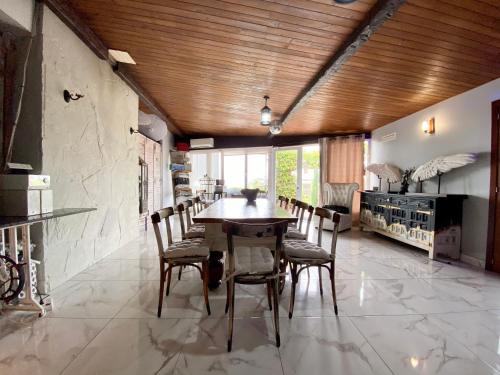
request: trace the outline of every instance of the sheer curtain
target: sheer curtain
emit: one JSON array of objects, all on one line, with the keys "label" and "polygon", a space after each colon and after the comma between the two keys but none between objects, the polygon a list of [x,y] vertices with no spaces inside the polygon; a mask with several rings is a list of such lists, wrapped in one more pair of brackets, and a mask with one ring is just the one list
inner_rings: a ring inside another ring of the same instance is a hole
[{"label": "sheer curtain", "polygon": [[[363,186],[364,178],[364,135],[353,135],[349,136],[342,136],[331,138],[322,138],[319,140],[320,146],[321,185],[326,182],[350,183],[355,182],[359,184],[361,190],[365,187]],[[359,215],[359,201],[360,197],[359,193],[355,193],[353,205],[353,219],[354,223],[358,223]]]}]

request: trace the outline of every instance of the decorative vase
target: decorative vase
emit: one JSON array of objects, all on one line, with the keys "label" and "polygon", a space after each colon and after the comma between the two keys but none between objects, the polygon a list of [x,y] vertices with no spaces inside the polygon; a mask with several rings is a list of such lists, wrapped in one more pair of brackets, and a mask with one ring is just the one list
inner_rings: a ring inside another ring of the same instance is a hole
[{"label": "decorative vase", "polygon": [[247,198],[248,202],[254,202],[256,199],[259,192],[259,191],[258,187],[257,189],[243,189],[241,190],[241,194]]}]

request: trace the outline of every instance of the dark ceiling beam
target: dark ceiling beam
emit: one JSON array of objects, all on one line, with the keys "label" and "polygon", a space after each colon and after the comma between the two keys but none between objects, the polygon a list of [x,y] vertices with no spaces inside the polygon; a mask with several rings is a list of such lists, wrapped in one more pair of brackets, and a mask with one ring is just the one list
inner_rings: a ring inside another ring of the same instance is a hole
[{"label": "dark ceiling beam", "polygon": [[45,4],[101,59],[106,61],[112,66],[115,73],[138,95],[140,99],[151,111],[165,122],[169,131],[177,135],[182,135],[182,133],[173,120],[168,115],[154,100],[132,77],[132,76],[122,64],[117,64],[110,60],[108,54],[108,48],[100,38],[82,19],[75,11],[67,0],[36,0]]},{"label": "dark ceiling beam", "polygon": [[330,79],[355,52],[361,47],[384,22],[393,16],[393,15],[406,0],[379,0],[371,10],[365,19],[353,32],[342,45],[321,69],[316,74],[304,89],[303,89],[284,113],[281,118],[283,124],[287,122],[293,115],[303,107],[306,103],[320,88],[324,84]]}]

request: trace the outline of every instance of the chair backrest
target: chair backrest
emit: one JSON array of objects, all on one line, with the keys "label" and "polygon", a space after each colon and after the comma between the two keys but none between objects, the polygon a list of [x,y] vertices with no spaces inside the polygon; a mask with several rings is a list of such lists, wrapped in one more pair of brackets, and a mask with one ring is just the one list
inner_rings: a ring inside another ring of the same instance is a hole
[{"label": "chair backrest", "polygon": [[[306,225],[306,229],[305,233],[308,234],[309,234],[310,227],[312,220],[314,211],[314,207],[309,205],[307,209],[308,213],[307,223]],[[302,224],[303,223],[299,224],[302,225]]]},{"label": "chair backrest", "polygon": [[297,201],[297,207],[295,213],[295,214],[298,219],[298,227],[299,231],[301,231],[304,217],[305,213],[309,206],[307,203],[301,201]]},{"label": "chair backrest", "polygon": [[352,207],[354,194],[359,188],[359,184],[355,183],[324,183],[323,186],[323,198],[322,196],[323,205],[334,205],[343,206],[348,208],[350,213],[352,213]]},{"label": "chair backrest", "polygon": [[292,206],[291,209],[291,214],[293,215],[295,212],[297,206],[298,200],[297,202],[296,198],[291,198],[290,201],[290,205]]},{"label": "chair backrest", "polygon": [[278,198],[277,204],[279,204],[279,207],[283,207],[284,201],[285,201],[285,197],[281,195],[279,195]]},{"label": "chair backrest", "polygon": [[172,233],[170,223],[170,217],[174,215],[174,210],[172,207],[168,207],[159,210],[155,212],[151,216],[151,218],[153,225],[158,247],[158,252],[160,257],[163,257],[165,252],[164,243],[161,232],[160,225],[163,219],[165,222],[167,237],[167,243],[169,247],[173,242],[172,237]]},{"label": "chair backrest", "polygon": [[193,200],[193,204],[195,215],[199,213],[203,210],[203,204],[200,197],[198,196],[196,196]]},{"label": "chair backrest", "polygon": [[251,224],[224,220],[222,226],[223,232],[227,234],[227,244],[229,259],[230,272],[234,272],[234,243],[233,236],[249,238],[257,238],[276,237],[274,256],[274,263],[273,272],[279,272],[279,266],[281,255],[283,236],[286,231],[287,225],[287,221],[282,221],[274,223],[262,224]]},{"label": "chair backrest", "polygon": [[183,202],[186,214],[186,226],[187,230],[189,230],[193,224],[191,217],[190,208],[194,211],[194,208],[193,201],[189,199]]},{"label": "chair backrest", "polygon": [[[184,202],[177,205],[177,210],[179,218],[182,239],[185,239],[186,229],[185,222],[184,224],[183,212],[186,212],[186,222],[189,223],[189,219],[188,220],[189,214],[189,206],[188,208],[186,202]],[[189,228],[189,224],[188,225],[188,230]]]},{"label": "chair backrest", "polygon": [[318,236],[317,245],[322,247],[322,236],[324,220],[332,220],[334,224],[332,234],[331,255],[333,260],[335,258],[338,229],[339,224],[340,220],[340,214],[318,207],[315,207],[315,215],[319,216],[318,231]]}]

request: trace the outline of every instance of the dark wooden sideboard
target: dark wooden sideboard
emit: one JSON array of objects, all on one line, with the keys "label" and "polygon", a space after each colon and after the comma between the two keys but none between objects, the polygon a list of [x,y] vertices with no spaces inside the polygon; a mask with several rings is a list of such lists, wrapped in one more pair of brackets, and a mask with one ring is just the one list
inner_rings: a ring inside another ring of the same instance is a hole
[{"label": "dark wooden sideboard", "polygon": [[464,195],[397,194],[376,192],[361,192],[360,223],[361,228],[373,231],[400,241],[428,251],[430,259],[435,259],[438,254],[449,258],[458,259],[460,256],[462,212],[463,200],[468,197]]}]

